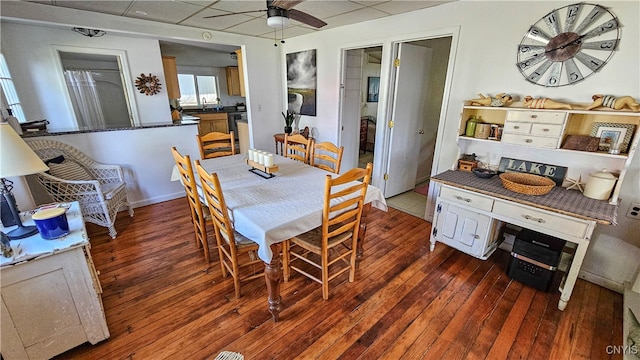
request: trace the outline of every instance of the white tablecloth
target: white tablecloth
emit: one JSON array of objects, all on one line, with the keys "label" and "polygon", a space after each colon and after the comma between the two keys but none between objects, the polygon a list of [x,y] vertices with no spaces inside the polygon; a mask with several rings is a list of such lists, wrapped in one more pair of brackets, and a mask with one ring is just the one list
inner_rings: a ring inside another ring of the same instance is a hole
[{"label": "white tablecloth", "polygon": [[[252,168],[244,162],[245,154],[202,160],[201,163],[208,172],[217,172],[225,198],[236,231],[259,244],[259,257],[266,262],[270,262],[273,256],[270,245],[280,242],[315,228],[322,224],[322,213],[326,175],[338,176],[323,170],[274,154],[274,162],[279,168],[274,178],[266,179],[247,170]],[[387,206],[381,190],[369,185],[366,196],[366,202],[379,209],[387,212]],[[178,180],[176,168],[172,180]]]}]

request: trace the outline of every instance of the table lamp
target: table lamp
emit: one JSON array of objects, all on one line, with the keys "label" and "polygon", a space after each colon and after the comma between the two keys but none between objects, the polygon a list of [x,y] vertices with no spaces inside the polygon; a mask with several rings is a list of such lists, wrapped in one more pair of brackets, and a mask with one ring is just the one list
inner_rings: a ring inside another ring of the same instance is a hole
[{"label": "table lamp", "polygon": [[0,177],[2,185],[1,188],[2,195],[6,200],[9,210],[14,221],[19,226],[6,234],[11,239],[21,239],[38,233],[36,226],[24,226],[21,222],[15,199],[11,191],[13,187],[13,183],[5,178],[10,177],[23,176],[47,171],[49,168],[11,127],[6,121],[0,124]]}]

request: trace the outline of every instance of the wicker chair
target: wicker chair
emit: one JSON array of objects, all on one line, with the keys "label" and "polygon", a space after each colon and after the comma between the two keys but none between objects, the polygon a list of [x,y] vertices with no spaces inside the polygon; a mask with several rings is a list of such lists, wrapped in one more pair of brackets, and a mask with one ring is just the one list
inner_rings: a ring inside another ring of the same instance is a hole
[{"label": "wicker chair", "polygon": [[[65,143],[51,140],[44,140],[24,139],[27,143],[42,160],[49,165],[51,169],[48,173],[40,173],[36,175],[40,183],[55,202],[65,202],[78,201],[82,210],[84,220],[108,228],[109,234],[114,240],[117,234],[114,224],[118,210],[123,206],[127,207],[129,215],[133,217],[134,212],[128,201],[122,166],[98,163],[75,148]],[[54,165],[61,161],[74,169],[70,172],[67,170],[54,172]]]}]

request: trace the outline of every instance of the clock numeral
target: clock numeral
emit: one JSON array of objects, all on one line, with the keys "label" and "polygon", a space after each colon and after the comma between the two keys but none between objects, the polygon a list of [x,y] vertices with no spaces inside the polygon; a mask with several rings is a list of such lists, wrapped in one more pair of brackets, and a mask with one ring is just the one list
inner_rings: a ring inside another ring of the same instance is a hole
[{"label": "clock numeral", "polygon": [[591,70],[595,72],[596,71],[604,64],[604,61],[594,57],[586,54],[582,52],[580,52],[576,54],[575,58],[577,59]]},{"label": "clock numeral", "polygon": [[618,38],[614,40],[609,40],[601,41],[597,42],[583,43],[581,48],[584,49],[598,50],[602,50],[609,51],[616,50],[618,42]]},{"label": "clock numeral", "polygon": [[533,71],[527,78],[531,81],[535,83],[537,83],[544,74],[549,68],[552,64],[552,62],[547,60],[546,62],[545,62]]},{"label": "clock numeral", "polygon": [[609,12],[602,8],[601,7],[596,5],[578,27],[575,31],[577,33],[582,33],[583,30],[587,28],[600,17],[604,14]]},{"label": "clock numeral", "polygon": [[578,3],[580,4],[576,4],[570,5],[567,9],[567,13],[565,25],[564,30],[564,32],[571,32],[571,29],[572,30],[576,20],[581,11],[583,3]]},{"label": "clock numeral", "polygon": [[547,26],[551,32],[552,36],[557,36],[560,31],[559,23],[558,23],[557,19],[558,17],[557,10],[555,10],[546,16],[545,16],[544,20]]},{"label": "clock numeral", "polygon": [[546,60],[546,56],[542,56],[534,55],[534,56],[526,60],[520,62],[516,65],[522,70],[526,70],[539,63],[542,61]]},{"label": "clock numeral", "polygon": [[562,63],[558,62],[553,62],[555,63],[552,63],[550,72],[549,76],[547,80],[546,86],[555,87],[559,86],[560,82],[561,71],[562,67]]},{"label": "clock numeral", "polygon": [[614,18],[614,19],[608,21],[583,35],[583,39],[586,39],[597,36],[602,34],[613,30],[618,29],[619,25],[618,21]]},{"label": "clock numeral", "polygon": [[533,55],[542,54],[546,51],[544,46],[534,45],[519,45],[518,48],[519,53],[527,55]]},{"label": "clock numeral", "polygon": [[526,36],[531,39],[540,42],[547,44],[550,41],[551,37],[544,32],[539,28],[535,26],[532,26],[529,30]]},{"label": "clock numeral", "polygon": [[567,77],[569,84],[572,84],[580,81],[584,79],[584,78],[578,67],[573,59],[568,59],[564,64]]}]

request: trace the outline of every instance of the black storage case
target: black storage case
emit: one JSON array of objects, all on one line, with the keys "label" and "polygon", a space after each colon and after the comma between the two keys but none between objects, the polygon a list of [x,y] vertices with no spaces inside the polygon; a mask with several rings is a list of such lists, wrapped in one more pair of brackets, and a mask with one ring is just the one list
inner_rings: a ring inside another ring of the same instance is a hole
[{"label": "black storage case", "polygon": [[527,229],[522,229],[515,239],[507,272],[511,278],[542,291],[548,291],[556,278],[557,270],[565,244],[564,240]]}]

